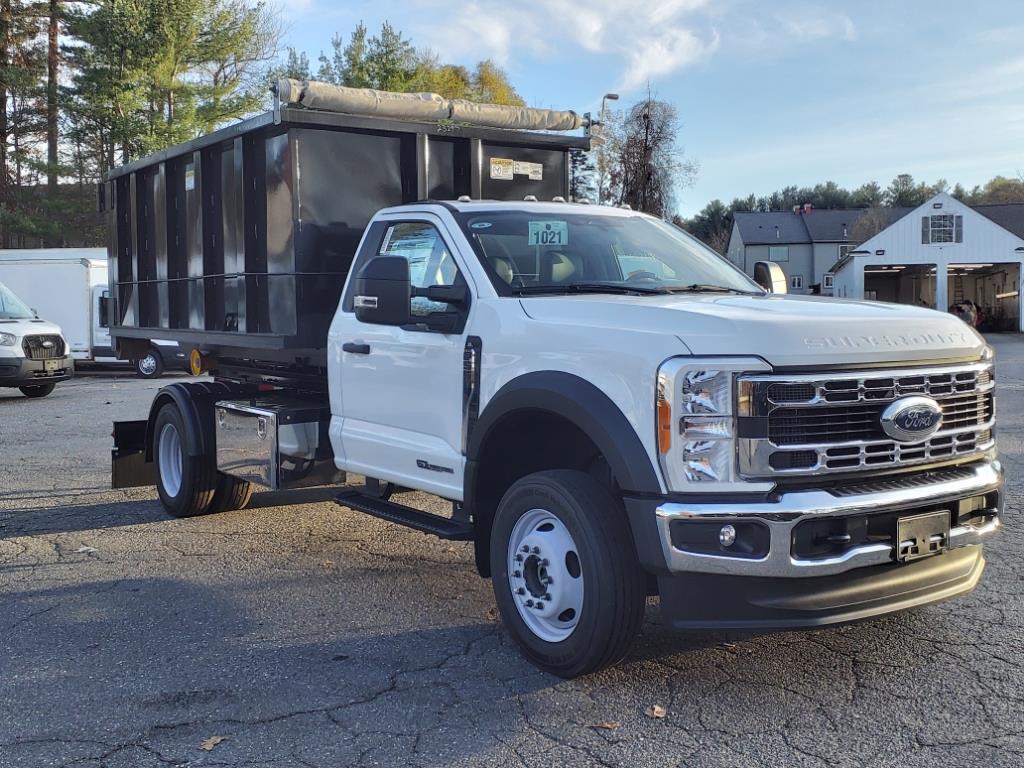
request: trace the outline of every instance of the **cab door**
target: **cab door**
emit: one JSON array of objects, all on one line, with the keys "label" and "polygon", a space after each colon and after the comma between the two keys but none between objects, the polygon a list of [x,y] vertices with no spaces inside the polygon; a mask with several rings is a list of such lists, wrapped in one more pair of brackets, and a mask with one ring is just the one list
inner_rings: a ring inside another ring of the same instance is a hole
[{"label": "cab door", "polygon": [[[412,288],[466,284],[466,272],[443,222],[428,213],[383,220],[372,225],[353,267],[348,287],[330,332],[329,351],[332,365],[340,365],[339,386],[331,385],[332,440],[338,462],[345,470],[462,500],[465,461],[462,429],[464,412],[463,363],[471,310],[468,285],[467,300],[455,305],[414,296],[410,301],[410,323],[401,327],[359,321],[353,308],[356,277],[370,259],[385,256],[407,259]],[[428,316],[442,312],[460,313],[460,331],[431,330]]]}]

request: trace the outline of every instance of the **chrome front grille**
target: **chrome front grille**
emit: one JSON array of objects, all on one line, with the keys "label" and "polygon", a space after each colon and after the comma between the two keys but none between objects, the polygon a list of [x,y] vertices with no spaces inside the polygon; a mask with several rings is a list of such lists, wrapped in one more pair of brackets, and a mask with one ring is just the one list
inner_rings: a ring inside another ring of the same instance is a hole
[{"label": "chrome front grille", "polygon": [[27,358],[33,360],[40,360],[60,358],[65,356],[65,348],[63,340],[60,335],[29,335],[23,338],[22,348]]},{"label": "chrome front grille", "polygon": [[[987,451],[993,447],[994,399],[991,363],[958,366],[818,375],[755,375],[740,377],[740,418],[751,426],[741,430],[739,449],[741,475],[754,478],[788,475],[865,471],[941,462]],[[893,402],[912,395],[924,395],[938,402],[943,414],[938,432],[917,444],[900,442],[888,436],[882,428],[882,412]]]}]

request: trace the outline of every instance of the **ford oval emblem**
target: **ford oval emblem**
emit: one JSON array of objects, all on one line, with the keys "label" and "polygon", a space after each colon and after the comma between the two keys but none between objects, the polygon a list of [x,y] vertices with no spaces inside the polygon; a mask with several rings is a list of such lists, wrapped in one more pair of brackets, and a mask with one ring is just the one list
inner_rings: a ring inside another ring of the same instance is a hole
[{"label": "ford oval emblem", "polygon": [[928,397],[916,396],[899,399],[891,404],[882,412],[881,423],[883,431],[890,437],[899,442],[922,442],[930,437],[939,429],[942,418],[941,406],[934,400]]},{"label": "ford oval emblem", "polygon": [[49,349],[55,347],[54,342],[50,341],[51,340],[47,340],[42,342],[41,346],[46,349]]}]

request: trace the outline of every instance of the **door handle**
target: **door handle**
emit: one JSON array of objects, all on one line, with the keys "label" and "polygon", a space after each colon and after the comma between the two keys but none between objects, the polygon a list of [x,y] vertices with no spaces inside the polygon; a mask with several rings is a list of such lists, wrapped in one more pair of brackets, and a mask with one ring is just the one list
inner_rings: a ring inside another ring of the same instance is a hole
[{"label": "door handle", "polygon": [[363,343],[353,343],[349,342],[342,345],[342,351],[355,354],[370,354],[370,348],[369,344]]}]

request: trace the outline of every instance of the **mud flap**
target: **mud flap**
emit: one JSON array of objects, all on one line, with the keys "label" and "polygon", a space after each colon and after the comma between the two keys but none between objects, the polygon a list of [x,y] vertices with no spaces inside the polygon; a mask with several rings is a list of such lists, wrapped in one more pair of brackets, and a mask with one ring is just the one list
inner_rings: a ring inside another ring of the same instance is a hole
[{"label": "mud flap", "polygon": [[113,431],[114,447],[111,455],[112,489],[151,486],[156,484],[155,464],[146,461],[146,442],[147,420],[113,422]]}]

